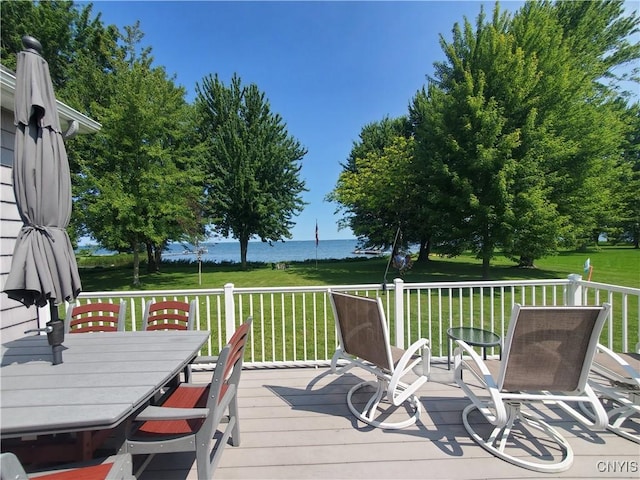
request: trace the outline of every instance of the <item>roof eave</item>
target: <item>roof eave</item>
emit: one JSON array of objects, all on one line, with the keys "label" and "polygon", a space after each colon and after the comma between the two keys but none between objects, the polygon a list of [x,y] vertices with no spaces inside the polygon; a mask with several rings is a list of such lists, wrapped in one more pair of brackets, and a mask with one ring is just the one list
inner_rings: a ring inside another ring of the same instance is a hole
[{"label": "roof eave", "polygon": [[[101,129],[101,124],[56,99],[59,116],[63,130],[75,121],[79,127],[78,134],[88,134],[95,133]],[[5,67],[0,64],[0,103],[1,107],[11,111],[14,111],[14,95],[16,84],[16,79],[15,74]]]}]

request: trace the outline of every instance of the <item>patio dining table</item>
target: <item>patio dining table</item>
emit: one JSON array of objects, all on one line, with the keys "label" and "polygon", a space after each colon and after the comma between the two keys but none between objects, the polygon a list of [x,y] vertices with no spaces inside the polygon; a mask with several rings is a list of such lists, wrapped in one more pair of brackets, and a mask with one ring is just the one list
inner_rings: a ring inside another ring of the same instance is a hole
[{"label": "patio dining table", "polygon": [[2,344],[0,371],[0,439],[25,438],[70,432],[81,432],[81,459],[91,456],[96,445],[91,445],[92,432],[107,431],[118,426],[147,403],[165,386],[178,376],[185,366],[195,358],[209,336],[208,331],[140,331],[136,332],[119,332],[87,333],[67,335],[64,342],[63,363],[52,366],[52,352],[45,336],[28,336]]}]

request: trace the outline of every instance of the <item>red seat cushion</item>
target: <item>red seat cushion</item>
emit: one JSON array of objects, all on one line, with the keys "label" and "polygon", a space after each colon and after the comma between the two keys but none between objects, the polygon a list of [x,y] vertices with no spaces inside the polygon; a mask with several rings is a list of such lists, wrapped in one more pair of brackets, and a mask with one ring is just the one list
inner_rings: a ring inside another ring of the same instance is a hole
[{"label": "red seat cushion", "polygon": [[[136,436],[179,435],[194,433],[198,430],[204,421],[204,419],[191,419],[187,420],[152,420],[144,422],[136,432]],[[178,386],[174,392],[167,399],[162,406],[172,408],[205,408],[209,391],[209,386],[195,387],[190,387]]]},{"label": "red seat cushion", "polygon": [[93,466],[78,468],[66,471],[57,472],[44,475],[38,477],[34,480],[104,480],[111,469],[114,463],[107,463]]}]

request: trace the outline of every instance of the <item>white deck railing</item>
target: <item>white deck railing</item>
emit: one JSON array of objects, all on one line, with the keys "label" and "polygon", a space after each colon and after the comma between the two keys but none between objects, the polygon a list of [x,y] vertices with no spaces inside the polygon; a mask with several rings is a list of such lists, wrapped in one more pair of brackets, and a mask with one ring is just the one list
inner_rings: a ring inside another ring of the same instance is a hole
[{"label": "white deck railing", "polygon": [[328,295],[329,289],[382,298],[393,343],[401,348],[422,337],[431,339],[433,357],[445,358],[447,350],[446,329],[458,325],[473,326],[491,330],[504,337],[514,302],[526,305],[593,305],[608,302],[612,304],[612,310],[602,335],[601,342],[617,351],[633,350],[639,341],[640,311],[640,289],[583,281],[579,275],[571,275],[566,279],[542,280],[419,283],[405,283],[400,279],[383,286],[378,284],[292,287],[236,288],[232,283],[216,289],[109,292],[83,292],[78,300],[82,304],[98,301],[118,302],[122,299],[128,301],[126,330],[140,330],[145,302],[150,299],[168,299],[197,300],[199,322],[196,329],[212,331],[209,343],[202,351],[202,355],[215,355],[245,317],[253,316],[253,331],[245,363],[255,365],[302,365],[325,364],[331,359],[337,344],[334,320]]}]

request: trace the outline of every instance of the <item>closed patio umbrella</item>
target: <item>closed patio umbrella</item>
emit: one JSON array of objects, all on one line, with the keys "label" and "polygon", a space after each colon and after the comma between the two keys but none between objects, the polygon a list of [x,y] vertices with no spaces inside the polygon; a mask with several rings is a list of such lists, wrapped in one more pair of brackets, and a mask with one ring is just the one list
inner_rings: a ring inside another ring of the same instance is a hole
[{"label": "closed patio umbrella", "polygon": [[70,220],[72,206],[70,172],[61,130],[53,88],[46,60],[40,56],[41,47],[38,41],[31,37],[23,37],[24,50],[18,53],[17,62],[15,100],[15,120],[16,128],[13,173],[13,185],[18,210],[23,223],[14,248],[11,268],[4,289],[8,296],[28,306],[35,305],[40,307],[50,304],[52,317],[46,328],[54,353],[54,364],[61,363],[62,338],[57,336],[63,325],[58,318],[57,304],[75,299],[82,289],[73,249],[66,230]]}]

